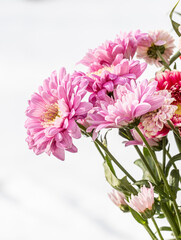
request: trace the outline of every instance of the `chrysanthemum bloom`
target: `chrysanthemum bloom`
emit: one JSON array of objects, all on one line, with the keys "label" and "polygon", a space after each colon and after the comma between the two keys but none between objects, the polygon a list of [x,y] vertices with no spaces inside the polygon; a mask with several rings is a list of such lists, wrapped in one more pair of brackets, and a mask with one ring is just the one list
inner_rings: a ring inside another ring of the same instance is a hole
[{"label": "chrysanthemum bloom", "polygon": [[97,101],[97,105],[93,108],[94,112],[89,115],[89,121],[90,127],[86,130],[91,132],[94,128],[94,139],[99,131],[104,128],[120,128],[126,126],[135,124],[135,122],[139,122],[140,117],[148,112],[153,111],[161,107],[164,101],[164,97],[160,95],[155,94],[157,83],[156,81],[149,82],[145,80],[137,84],[133,79],[130,84],[126,83],[124,86],[120,85],[115,89],[113,93],[113,97],[106,96],[105,100]]},{"label": "chrysanthemum bloom", "polygon": [[68,75],[67,76],[65,69],[61,68],[59,76],[58,77],[56,71],[51,74],[50,78],[44,80],[43,86],[39,87],[39,93],[34,93],[29,101],[29,105],[26,111],[27,118],[25,125],[27,129],[28,136],[26,140],[28,142],[29,148],[33,150],[36,154],[40,154],[46,152],[49,156],[52,152],[53,155],[62,160],[64,160],[65,156],[65,150],[72,152],[77,152],[77,149],[72,142],[72,138],[81,138],[81,132],[79,128],[76,123],[76,120],[80,119],[85,117],[88,111],[92,108],[92,103],[82,102],[83,97],[86,93],[86,89],[88,82],[83,81],[83,83],[79,77],[75,79]]},{"label": "chrysanthemum bloom", "polygon": [[171,120],[175,126],[180,127],[181,127],[181,72],[175,70],[171,71],[167,70],[165,72],[161,72],[156,74],[155,80],[158,82],[157,89],[160,90],[166,89],[167,90],[171,93],[172,98],[176,99],[175,100],[172,104],[177,106],[177,108],[173,117]]},{"label": "chrysanthemum bloom", "polygon": [[[126,147],[132,145],[138,145],[145,146],[145,145],[141,137],[135,129],[131,129],[131,132],[133,139],[134,140],[124,141]],[[160,143],[161,138],[148,138],[145,134],[144,129],[141,123],[138,126],[138,127],[146,139],[149,145],[153,147],[158,147],[159,145],[159,141]]]},{"label": "chrysanthemum bloom", "polygon": [[104,99],[106,94],[112,93],[116,86],[119,85],[124,85],[125,83],[129,83],[131,79],[135,80],[142,74],[145,69],[147,64],[145,63],[141,63],[138,61],[124,59],[120,56],[114,63],[111,67],[105,67],[96,72],[88,74],[83,75],[89,82],[87,89],[90,92],[92,92],[89,99],[90,102],[95,103],[97,99],[97,98],[102,99]]},{"label": "chrysanthemum bloom", "polygon": [[165,136],[169,132],[169,128],[166,127],[167,123],[167,121],[172,119],[178,107],[177,106],[172,104],[175,100],[176,99],[172,98],[171,93],[167,90],[161,90],[155,93],[156,94],[163,96],[164,96],[164,101],[161,107],[158,109],[154,111],[150,112],[146,114],[141,117],[141,124],[144,130],[144,133],[147,138],[155,138],[155,137],[159,138]]},{"label": "chrysanthemum bloom", "polygon": [[119,207],[122,211],[126,212],[130,210],[129,209],[126,202],[125,203],[126,198],[124,194],[124,193],[121,192],[114,189],[113,189],[111,193],[108,193],[109,198],[110,198],[115,205]]},{"label": "chrysanthemum bloom", "polygon": [[153,187],[151,183],[148,184],[150,184],[150,188],[144,187],[146,186],[141,187],[140,191],[137,196],[135,195],[131,195],[131,199],[128,201],[130,202],[126,201],[126,202],[130,207],[139,213],[145,218],[149,218],[153,216],[154,214],[155,209],[154,208],[154,192]]},{"label": "chrysanthemum bloom", "polygon": [[100,46],[94,49],[90,49],[86,55],[79,63],[84,64],[82,65],[88,66],[88,71],[89,73],[97,71],[102,68],[107,67],[111,67],[109,66],[114,65],[114,63],[120,56],[120,54],[124,58],[131,59],[134,55],[137,47],[137,43],[144,34],[142,34],[139,30],[135,33],[131,32],[127,34],[121,34],[113,41],[107,41]]},{"label": "chrysanthemum bloom", "polygon": [[137,51],[137,57],[141,59],[143,59],[149,64],[154,64],[158,67],[162,66],[161,65],[160,61],[162,61],[158,55],[157,52],[158,50],[167,63],[169,62],[169,59],[173,52],[174,46],[175,48],[174,42],[174,38],[167,32],[162,30],[158,30],[149,33],[147,38],[142,39],[138,44]]}]

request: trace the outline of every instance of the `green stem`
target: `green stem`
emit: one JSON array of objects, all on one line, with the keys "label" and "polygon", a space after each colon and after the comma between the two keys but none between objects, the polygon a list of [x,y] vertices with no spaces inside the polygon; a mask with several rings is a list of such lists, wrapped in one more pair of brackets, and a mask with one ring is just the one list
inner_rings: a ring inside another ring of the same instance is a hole
[{"label": "green stem", "polygon": [[181,142],[180,137],[179,139],[175,133],[174,132],[174,136],[177,147],[180,153],[181,153]]},{"label": "green stem", "polygon": [[[134,184],[136,181],[126,170],[116,159],[109,151],[105,145],[97,139],[94,142],[100,147],[104,150],[104,151],[110,158],[121,170]],[[91,137],[92,137],[92,134],[91,133],[87,133],[86,130],[86,128],[82,125],[78,123],[77,123],[80,129],[85,132]],[[102,153],[101,155],[103,156]]]},{"label": "green stem", "polygon": [[163,149],[163,172],[165,172],[166,156],[166,137],[163,137],[163,141],[162,139],[163,143],[162,141],[163,145],[162,143]]},{"label": "green stem", "polygon": [[153,240],[159,240],[157,238],[151,229],[148,224],[144,224],[146,225],[142,225],[144,226],[146,230],[149,234]]},{"label": "green stem", "polygon": [[158,172],[160,175],[165,185],[166,189],[170,195],[172,199],[173,204],[175,211],[178,221],[180,229],[181,229],[181,220],[180,215],[181,215],[179,211],[178,207],[176,203],[175,198],[169,185],[163,171],[162,170],[162,169],[155,155],[155,154],[148,143],[144,136],[137,126],[135,128],[138,133],[142,139],[148,149],[148,150],[150,153],[154,162]]},{"label": "green stem", "polygon": [[177,129],[178,128],[175,128],[173,124],[168,120],[167,122],[170,127],[176,136],[181,140],[181,138]]},{"label": "green stem", "polygon": [[179,239],[178,237],[180,232],[178,227],[175,221],[175,218],[173,216],[166,203],[162,203],[161,208],[162,206],[162,210],[167,219],[174,234],[177,240],[179,240]]},{"label": "green stem", "polygon": [[179,51],[175,53],[170,60],[169,65],[170,66],[177,58],[181,56],[181,52]]},{"label": "green stem", "polygon": [[104,146],[97,138],[95,141],[105,152],[111,159],[125,174],[131,181],[135,183],[136,181],[126,170],[116,159],[109,151],[106,146]]},{"label": "green stem", "polygon": [[153,216],[152,218],[151,218],[154,225],[161,240],[165,240],[164,239],[158,226]]},{"label": "green stem", "polygon": [[101,150],[99,146],[95,141],[94,143],[95,145],[100,154],[105,161],[105,157]]},{"label": "green stem", "polygon": [[[148,163],[146,159],[137,145],[134,145],[134,147],[141,159],[145,165],[151,176],[155,183],[159,182],[157,180],[157,179],[154,174]],[[130,130],[126,130],[127,133],[130,140],[133,140],[133,136],[131,135]]]},{"label": "green stem", "polygon": [[163,66],[168,69],[171,70],[171,67],[170,69],[169,65],[165,60],[159,50],[156,51],[157,56],[161,59],[162,63]]}]

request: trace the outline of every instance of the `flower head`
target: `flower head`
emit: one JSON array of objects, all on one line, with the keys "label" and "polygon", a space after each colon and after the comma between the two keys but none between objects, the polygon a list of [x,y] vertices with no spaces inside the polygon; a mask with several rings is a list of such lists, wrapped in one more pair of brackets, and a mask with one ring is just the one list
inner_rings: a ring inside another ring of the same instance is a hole
[{"label": "flower head", "polygon": [[129,59],[133,57],[136,51],[138,41],[139,41],[144,34],[142,34],[139,30],[134,33],[131,32],[118,35],[114,41],[107,41],[100,46],[94,49],[90,49],[86,55],[79,63],[84,64],[82,65],[88,66],[89,70],[88,71],[89,73],[97,71],[105,67],[110,67],[113,63],[113,66],[115,62],[121,55],[124,59],[125,58]]},{"label": "flower head", "polygon": [[126,126],[133,123],[141,118],[141,116],[149,112],[157,109],[162,106],[164,100],[164,96],[156,95],[155,92],[157,84],[158,82],[154,81],[150,83],[146,80],[141,82],[142,83],[137,83],[132,80],[129,85],[127,82],[124,86],[119,85],[113,92],[113,97],[107,97],[103,100],[97,101],[97,105],[93,108],[94,112],[89,115],[89,119],[90,126],[86,131],[92,131],[92,129],[95,129],[94,134],[94,138],[96,135],[102,128],[120,128]]},{"label": "flower head", "polygon": [[89,80],[89,84],[87,90],[92,93],[90,96],[89,100],[93,103],[95,103],[97,99],[104,99],[106,94],[112,93],[117,86],[118,85],[125,85],[123,84],[128,83],[132,80],[130,79],[135,80],[142,74],[146,67],[146,63],[141,63],[138,61],[123,59],[120,57],[119,61],[114,63],[116,64],[115,65],[111,65],[111,67],[105,67],[96,72],[91,73],[84,76]]},{"label": "flower head", "polygon": [[130,202],[126,201],[126,202],[130,207],[139,213],[141,213],[145,218],[152,217],[154,213],[154,207],[153,209],[154,199],[154,192],[153,187],[151,183],[148,184],[150,184],[150,188],[144,187],[146,186],[141,187],[140,192],[135,196],[136,195],[131,195],[131,199],[128,201]]},{"label": "flower head", "polygon": [[138,42],[137,53],[137,57],[142,59],[143,58],[146,62],[150,64],[154,64],[159,67],[161,64],[160,62],[161,60],[157,53],[158,50],[161,55],[162,55],[166,62],[168,62],[169,59],[173,52],[174,47],[175,47],[174,43],[174,39],[168,32],[161,30],[156,30],[158,31],[149,32],[148,36],[144,38],[143,37],[139,43]]},{"label": "flower head", "polygon": [[158,83],[157,88],[158,90],[162,90],[165,89],[169,91],[172,97],[175,101],[172,102],[172,105],[175,105],[176,107],[174,114],[171,120],[175,126],[181,127],[181,72],[175,70],[171,71],[167,70],[164,72],[157,73],[155,79]]},{"label": "flower head", "polygon": [[34,93],[29,101],[29,105],[26,111],[27,119],[25,125],[27,132],[28,136],[26,140],[28,142],[29,148],[33,150],[36,154],[40,154],[46,152],[49,156],[52,152],[53,155],[62,160],[64,160],[64,150],[72,152],[76,152],[77,150],[72,141],[72,138],[80,138],[81,134],[80,130],[75,121],[85,117],[88,111],[91,109],[92,105],[91,103],[82,102],[83,97],[86,93],[86,89],[88,82],[82,81],[81,82],[81,78],[73,78],[66,74],[65,68],[62,68],[58,77],[56,71],[51,74],[50,78],[44,80],[43,86],[39,87],[39,93]]},{"label": "flower head", "polygon": [[121,192],[114,189],[113,189],[111,193],[108,194],[109,197],[115,205],[119,207],[121,210],[125,212],[128,211],[128,207],[126,201],[125,203],[126,198],[124,194],[124,193]]}]

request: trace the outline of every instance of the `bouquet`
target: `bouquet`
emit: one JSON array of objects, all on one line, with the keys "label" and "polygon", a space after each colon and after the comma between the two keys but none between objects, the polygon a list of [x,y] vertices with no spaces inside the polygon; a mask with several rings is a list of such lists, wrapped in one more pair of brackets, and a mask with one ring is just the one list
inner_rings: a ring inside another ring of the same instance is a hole
[{"label": "bouquet", "polygon": [[[174,13],[181,14],[175,11],[179,1],[170,12],[171,25],[178,36],[177,50],[174,54],[174,39],[166,30],[158,30],[145,33],[139,30],[127,33],[121,33],[112,40],[106,42],[94,49],[90,49],[86,55],[77,63],[87,66],[87,72],[75,71],[71,74],[66,73],[65,68],[61,68],[58,74],[55,70],[48,79],[44,80],[43,85],[39,87],[38,92],[32,95],[26,111],[27,119],[25,125],[28,136],[26,140],[29,146],[36,154],[47,153],[61,160],[65,160],[65,150],[74,153],[78,151],[72,139],[79,139],[82,135],[93,139],[93,143],[103,159],[103,163],[106,179],[113,189],[108,195],[114,204],[124,213],[129,213],[140,224],[145,228],[152,240],[164,240],[163,231],[169,231],[173,239],[181,239],[181,209],[177,193],[180,191],[181,177],[177,164],[181,159],[181,71],[177,70],[177,61],[181,55],[181,25],[172,19]],[[139,157],[133,163],[142,169],[143,174],[139,179],[135,179],[123,165],[120,160],[118,161],[109,150],[108,132],[115,127],[122,143],[128,148],[134,147]],[[151,79],[141,79],[142,75],[146,70],[147,65],[155,65],[158,69]],[[173,154],[170,150],[170,133],[174,136],[178,151]],[[159,227],[157,223],[157,218],[167,218],[168,225]],[[151,229],[149,221],[152,221],[155,229]],[[123,178],[117,178],[119,170]]]}]

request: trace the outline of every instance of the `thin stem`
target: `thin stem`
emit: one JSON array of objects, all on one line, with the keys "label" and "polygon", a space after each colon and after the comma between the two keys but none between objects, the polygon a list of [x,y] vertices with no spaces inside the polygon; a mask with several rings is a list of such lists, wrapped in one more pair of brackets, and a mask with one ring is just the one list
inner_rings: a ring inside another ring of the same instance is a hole
[{"label": "thin stem", "polygon": [[151,218],[154,225],[161,240],[165,240],[164,239],[158,226],[153,216],[152,218]]},{"label": "thin stem", "polygon": [[170,66],[177,58],[181,56],[181,52],[179,51],[175,53],[170,60],[169,65]]},{"label": "thin stem", "polygon": [[[126,170],[116,159],[109,151],[105,145],[104,147],[104,144],[97,139],[94,142],[100,147],[104,150],[104,151],[111,159],[121,170],[134,184],[136,181]],[[85,132],[91,137],[92,137],[92,134],[91,133],[87,133],[86,130],[86,128],[82,125],[78,123],[77,123],[80,129]]]},{"label": "thin stem", "polygon": [[168,221],[175,236],[177,240],[179,240],[178,235],[179,237],[179,230],[177,225],[175,221],[175,219],[170,211],[170,210],[167,205],[167,204],[162,202],[161,208],[162,206],[162,212],[163,210],[164,214],[166,217]]},{"label": "thin stem", "polygon": [[[158,182],[157,179],[154,174],[148,163],[146,159],[137,145],[134,145],[134,147],[141,159],[145,165],[150,174],[152,178],[155,182],[156,183]],[[130,130],[128,130],[126,131],[130,140],[133,140],[133,136],[131,135]]]},{"label": "thin stem", "polygon": [[174,132],[174,136],[177,147],[180,153],[181,153],[181,142],[180,137],[179,139],[175,133]]},{"label": "thin stem", "polygon": [[170,121],[168,120],[167,122],[170,127],[176,136],[181,140],[181,138],[178,131]]},{"label": "thin stem", "polygon": [[163,141],[162,139],[163,143],[162,141],[163,145],[162,143],[163,149],[163,164],[162,162],[163,166],[163,172],[165,172],[166,156],[166,137],[163,137]]},{"label": "thin stem", "polygon": [[144,224],[146,225],[143,225],[153,240],[158,240],[158,239],[155,235],[151,229],[148,224]]},{"label": "thin stem", "polygon": [[156,166],[158,173],[160,173],[160,175],[165,185],[166,189],[170,195],[172,199],[173,204],[175,211],[178,221],[180,229],[181,229],[181,222],[180,213],[178,207],[176,203],[175,198],[169,185],[163,171],[162,170],[162,169],[155,155],[155,154],[148,143],[141,131],[140,131],[138,127],[135,127],[136,130],[142,139],[148,149],[148,151],[149,151]]},{"label": "thin stem", "polygon": [[157,56],[161,59],[162,63],[163,66],[168,69],[171,70],[171,67],[170,69],[169,65],[165,60],[159,50],[156,51]]},{"label": "thin stem", "polygon": [[94,143],[95,145],[100,154],[105,161],[105,157],[101,150],[99,146],[95,141]]},{"label": "thin stem", "polygon": [[131,181],[135,183],[136,181],[126,170],[116,159],[109,151],[98,139],[97,139],[95,141],[105,152],[111,159],[125,174]]}]

